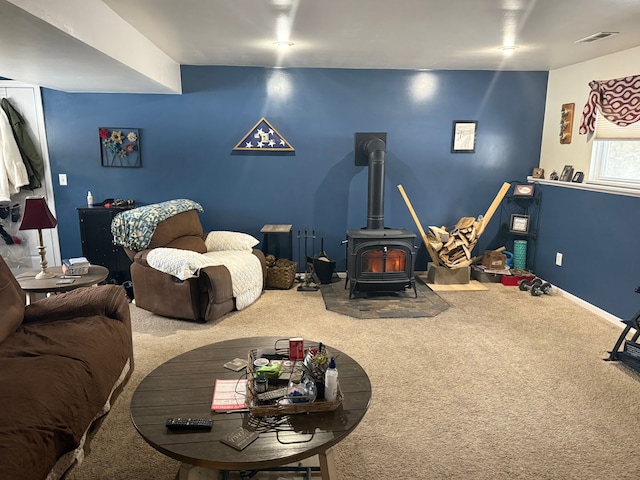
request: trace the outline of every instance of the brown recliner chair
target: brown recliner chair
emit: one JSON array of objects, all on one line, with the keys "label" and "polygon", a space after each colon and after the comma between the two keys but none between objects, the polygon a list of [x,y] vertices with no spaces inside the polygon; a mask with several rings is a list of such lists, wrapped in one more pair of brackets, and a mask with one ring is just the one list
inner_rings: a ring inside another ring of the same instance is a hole
[{"label": "brown recliner chair", "polygon": [[[168,218],[158,224],[147,249],[139,252],[123,248],[133,262],[130,269],[136,306],[163,316],[203,322],[217,319],[236,309],[233,295],[231,276],[225,266],[211,266],[201,269],[199,277],[182,280],[153,268],[148,264],[146,258],[150,250],[160,247],[173,248],[205,253],[207,249],[205,243],[205,236],[197,210],[189,210]],[[253,254],[258,257],[262,265],[263,287],[266,276],[266,261],[262,251],[253,248]]]},{"label": "brown recliner chair", "polygon": [[115,284],[81,288],[42,299],[25,306],[25,293],[0,256],[0,391],[0,479],[32,479],[61,478],[64,472],[82,458],[85,435],[88,441],[100,424],[99,418],[108,411],[133,371],[133,349],[129,306],[123,289]]}]

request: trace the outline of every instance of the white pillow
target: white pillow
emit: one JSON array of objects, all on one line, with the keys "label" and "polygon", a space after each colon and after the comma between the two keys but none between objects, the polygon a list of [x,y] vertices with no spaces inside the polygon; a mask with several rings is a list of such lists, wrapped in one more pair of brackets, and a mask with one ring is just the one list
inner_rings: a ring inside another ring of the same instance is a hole
[{"label": "white pillow", "polygon": [[208,252],[236,250],[245,251],[252,251],[253,248],[261,242],[254,237],[245,233],[229,231],[212,231],[208,233],[205,243]]}]

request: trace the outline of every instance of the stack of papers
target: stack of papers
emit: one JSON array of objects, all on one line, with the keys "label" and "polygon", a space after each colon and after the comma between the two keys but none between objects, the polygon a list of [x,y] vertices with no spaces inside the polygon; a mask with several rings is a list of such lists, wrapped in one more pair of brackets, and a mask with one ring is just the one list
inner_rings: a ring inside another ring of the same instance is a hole
[{"label": "stack of papers", "polygon": [[214,411],[228,411],[232,410],[245,409],[246,385],[247,379],[234,379],[230,380],[222,379],[216,379],[214,389],[211,410]]}]

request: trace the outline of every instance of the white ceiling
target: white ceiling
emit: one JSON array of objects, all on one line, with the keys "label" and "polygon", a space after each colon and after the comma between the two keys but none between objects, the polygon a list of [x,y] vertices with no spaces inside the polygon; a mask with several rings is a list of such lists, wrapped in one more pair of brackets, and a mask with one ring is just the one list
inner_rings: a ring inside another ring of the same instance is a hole
[{"label": "white ceiling", "polygon": [[[553,70],[640,45],[640,0],[248,0],[46,0],[0,0],[0,75],[65,91],[180,93],[179,64],[340,68],[494,70]],[[591,43],[574,43],[579,39],[602,31],[615,31],[621,34]],[[518,46],[512,55],[506,56],[498,49],[504,43]],[[280,38],[295,43],[288,49],[276,48],[272,43]]]}]

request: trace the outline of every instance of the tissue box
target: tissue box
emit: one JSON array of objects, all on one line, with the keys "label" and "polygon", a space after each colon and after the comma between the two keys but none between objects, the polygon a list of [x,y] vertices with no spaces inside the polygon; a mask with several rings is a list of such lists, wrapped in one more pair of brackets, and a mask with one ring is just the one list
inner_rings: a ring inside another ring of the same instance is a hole
[{"label": "tissue box", "polygon": [[88,273],[90,264],[85,257],[79,257],[77,258],[64,259],[62,262],[62,269],[64,275],[82,275]]}]

